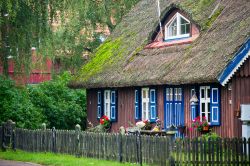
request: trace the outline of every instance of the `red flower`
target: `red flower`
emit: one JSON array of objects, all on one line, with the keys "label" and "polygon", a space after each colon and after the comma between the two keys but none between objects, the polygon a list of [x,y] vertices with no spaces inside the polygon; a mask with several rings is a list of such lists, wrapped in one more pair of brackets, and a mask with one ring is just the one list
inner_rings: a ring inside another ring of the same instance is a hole
[{"label": "red flower", "polygon": [[102,117],[100,120],[100,124],[104,124],[104,119]]}]

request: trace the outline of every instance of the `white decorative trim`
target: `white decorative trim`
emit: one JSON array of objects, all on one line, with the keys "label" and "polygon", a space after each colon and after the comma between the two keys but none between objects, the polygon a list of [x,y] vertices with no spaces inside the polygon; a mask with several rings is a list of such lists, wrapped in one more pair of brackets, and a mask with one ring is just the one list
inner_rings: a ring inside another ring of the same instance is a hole
[{"label": "white decorative trim", "polygon": [[[247,54],[245,56],[238,64],[231,72],[222,83],[222,86],[225,86],[228,82],[230,80],[240,67],[241,67],[248,57],[250,57],[250,49]],[[244,51],[243,49],[242,51]]]}]

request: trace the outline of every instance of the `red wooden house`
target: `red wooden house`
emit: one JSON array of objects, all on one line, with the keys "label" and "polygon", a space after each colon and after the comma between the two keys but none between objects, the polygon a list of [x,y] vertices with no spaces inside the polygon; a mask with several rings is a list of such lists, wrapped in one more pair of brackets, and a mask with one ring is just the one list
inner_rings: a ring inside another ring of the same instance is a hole
[{"label": "red wooden house", "polygon": [[[36,54],[35,48],[32,48],[32,62],[30,67],[31,69],[29,74],[26,74],[24,70],[24,68],[18,69],[20,68],[15,68],[15,63],[13,59],[11,58],[9,58],[8,63],[8,75],[18,84],[24,85],[25,84],[35,84],[40,83],[46,81],[48,81],[52,79],[52,60],[48,58],[47,57],[44,61],[43,57]],[[0,66],[0,73],[3,73],[3,68],[1,63]]]},{"label": "red wooden house", "polygon": [[186,126],[185,135],[192,137],[198,135],[197,131],[190,131],[192,120],[198,116],[205,116],[208,120],[210,126],[214,132],[224,137],[240,137],[242,123],[239,118],[240,104],[250,104],[250,19],[250,2],[245,0],[230,1],[224,0],[202,1],[191,0],[187,1],[169,0],[160,1],[160,20],[158,16],[156,1],[144,0],[138,3],[123,19],[111,35],[97,50],[89,61],[72,81],[70,86],[77,88],[87,88],[87,112],[88,120],[95,124],[99,124],[99,119],[102,115],[106,115],[112,120],[112,130],[117,131],[120,126],[128,126],[129,122],[134,123],[140,120],[149,119],[153,124],[158,116],[164,123],[164,128],[168,129],[171,124]]}]

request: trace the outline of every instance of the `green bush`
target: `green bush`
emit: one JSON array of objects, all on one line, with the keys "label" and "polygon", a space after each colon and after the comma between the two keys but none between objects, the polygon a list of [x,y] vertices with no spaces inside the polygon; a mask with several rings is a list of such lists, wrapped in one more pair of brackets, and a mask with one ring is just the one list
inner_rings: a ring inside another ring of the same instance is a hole
[{"label": "green bush", "polygon": [[83,130],[86,128],[86,95],[84,90],[74,90],[67,87],[67,84],[71,77],[69,73],[65,73],[62,75],[57,77],[55,80],[35,85],[29,85],[26,87],[16,87],[14,82],[10,80],[4,78],[0,76],[0,122],[4,122],[10,119],[17,123],[17,127],[28,128],[34,129],[40,127],[41,123],[45,122],[47,124],[47,128],[50,128],[54,127],[58,129],[74,129],[75,124],[80,124]]},{"label": "green bush", "polygon": [[211,141],[215,141],[221,137],[217,134],[213,132],[205,134],[204,133],[201,137],[202,139],[208,141],[210,138]]},{"label": "green bush", "polygon": [[82,126],[82,130],[86,128],[86,96],[85,91],[81,90],[74,90],[67,87],[68,82],[70,79],[70,74],[66,72],[62,75],[57,77],[55,80],[48,82],[43,83],[36,86],[29,86],[28,89],[30,94],[30,98],[33,104],[38,108],[42,110],[42,112],[46,117],[48,127],[50,128],[54,127],[58,129],[74,129],[76,124],[80,124]]},{"label": "green bush", "polygon": [[30,129],[38,128],[41,123],[45,121],[45,117],[41,112],[41,110],[32,103],[29,98],[29,94],[26,88],[22,87],[16,87],[14,82],[1,76],[0,77],[0,123],[4,122],[10,119],[16,122],[17,127],[26,128],[32,128]]}]

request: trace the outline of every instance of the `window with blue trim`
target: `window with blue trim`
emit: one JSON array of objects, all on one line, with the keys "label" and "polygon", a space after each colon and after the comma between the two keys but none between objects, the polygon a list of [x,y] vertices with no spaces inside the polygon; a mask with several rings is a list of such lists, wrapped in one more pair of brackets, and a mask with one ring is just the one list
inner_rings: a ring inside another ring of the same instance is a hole
[{"label": "window with blue trim", "polygon": [[214,86],[200,86],[200,100],[199,98],[200,104],[200,116],[202,117],[206,117],[210,125],[220,125],[220,92],[218,87]]},{"label": "window with blue trim", "polygon": [[157,96],[156,89],[154,88],[138,88],[136,89],[135,90],[135,108],[134,106],[135,112],[134,110],[136,120],[142,119],[143,120],[151,120],[149,121],[154,122],[156,121],[157,113]]},{"label": "window with blue trim", "polygon": [[117,92],[114,90],[104,90],[103,93],[100,91],[98,91],[98,96],[97,102],[98,100],[97,111],[97,118],[99,119],[102,115],[106,115],[111,121],[116,121],[117,119]]}]

